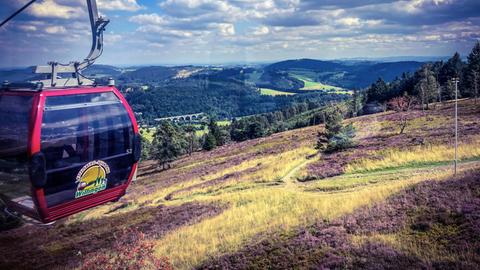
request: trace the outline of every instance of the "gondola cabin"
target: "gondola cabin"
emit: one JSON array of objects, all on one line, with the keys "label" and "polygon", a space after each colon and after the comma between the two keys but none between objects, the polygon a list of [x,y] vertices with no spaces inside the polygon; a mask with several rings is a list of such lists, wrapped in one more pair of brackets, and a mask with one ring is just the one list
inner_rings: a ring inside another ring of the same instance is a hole
[{"label": "gondola cabin", "polygon": [[102,87],[92,87],[88,86],[63,89],[51,89],[37,90],[17,88],[7,88],[0,91],[0,197],[7,204],[7,208],[46,223],[56,220],[122,197],[135,175],[140,154],[140,138],[136,121],[133,112],[120,92],[114,86]]}]

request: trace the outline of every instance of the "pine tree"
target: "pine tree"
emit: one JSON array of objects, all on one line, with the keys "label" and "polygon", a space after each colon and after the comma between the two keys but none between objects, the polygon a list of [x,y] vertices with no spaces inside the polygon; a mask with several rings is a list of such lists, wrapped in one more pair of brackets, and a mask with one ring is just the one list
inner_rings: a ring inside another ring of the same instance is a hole
[{"label": "pine tree", "polygon": [[158,128],[154,138],[153,145],[152,157],[159,162],[164,170],[167,164],[169,168],[170,167],[169,163],[173,161],[186,152],[188,144],[184,136],[179,129],[172,125],[170,121],[163,121]]},{"label": "pine tree", "polygon": [[371,85],[367,91],[367,100],[368,102],[372,102],[376,101],[378,102],[382,102],[386,100],[388,95],[388,86],[382,78],[379,78],[376,82]]},{"label": "pine tree", "polygon": [[321,151],[328,153],[348,148],[354,145],[353,140],[355,134],[355,130],[352,124],[345,126],[344,127],[342,123],[343,119],[343,115],[341,111],[338,107],[331,107],[326,113],[325,132],[318,132],[317,139],[316,148]]},{"label": "pine tree", "polygon": [[480,86],[480,43],[478,40],[471,52],[467,58],[468,60],[467,66],[465,69],[464,83],[464,87],[467,89],[467,93],[471,96],[475,97],[475,101],[476,103],[479,96]]},{"label": "pine tree", "polygon": [[426,109],[429,110],[429,103],[435,100],[438,90],[438,84],[434,74],[431,70],[431,65],[424,65],[422,69],[419,73],[419,79],[415,87],[417,93],[420,100],[421,100],[422,108],[424,108],[426,103]]},{"label": "pine tree", "polygon": [[352,117],[356,117],[360,108],[361,97],[359,93],[358,89],[354,88],[353,91],[351,98],[350,105],[351,115]]},{"label": "pine tree", "polygon": [[343,116],[339,108],[335,107],[334,107],[326,113],[326,120],[325,124],[326,134],[327,138],[330,139],[341,132],[343,127],[342,123],[343,119]]},{"label": "pine tree", "polygon": [[442,67],[439,71],[439,75],[438,76],[440,84],[445,85],[448,81],[449,80],[456,77],[460,78],[462,75],[462,71],[465,65],[457,51]]}]

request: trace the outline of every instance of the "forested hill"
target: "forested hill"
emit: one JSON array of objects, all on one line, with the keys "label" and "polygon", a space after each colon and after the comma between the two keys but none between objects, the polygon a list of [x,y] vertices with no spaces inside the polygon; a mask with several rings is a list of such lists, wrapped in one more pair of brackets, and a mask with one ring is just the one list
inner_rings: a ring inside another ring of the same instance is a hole
[{"label": "forested hill", "polygon": [[[143,120],[150,123],[156,118],[202,112],[216,115],[221,118],[228,118],[275,111],[305,100],[320,102],[342,99],[341,94],[348,94],[352,88],[365,88],[381,77],[388,82],[406,72],[413,72],[421,66],[421,62],[395,62],[383,63],[360,61],[324,61],[309,59],[283,61],[269,65],[193,66],[177,66],[117,67],[105,65],[93,65],[83,72],[85,76],[99,80],[100,84],[105,83],[107,78],[114,78],[119,89],[123,91],[136,112],[142,113]],[[12,82],[31,80],[36,76],[31,68],[11,70],[0,70],[0,81],[8,80]]]},{"label": "forested hill", "polygon": [[191,78],[187,79],[180,79],[171,81],[165,85],[146,90],[136,90],[130,91],[125,95],[135,112],[142,112],[142,119],[147,123],[153,123],[154,118],[202,112],[214,115],[222,119],[269,112],[281,109],[293,103],[305,102],[324,103],[332,101],[345,99],[347,95],[332,94],[321,92],[313,92],[291,96],[282,95],[276,96],[261,95],[257,88],[250,86],[231,80],[212,80],[204,81]]},{"label": "forested hill", "polygon": [[265,67],[265,69],[270,71],[275,70],[284,70],[301,69],[305,69],[315,71],[342,71],[346,66],[338,62],[330,61],[326,61],[310,59],[297,59],[295,60],[288,60],[274,63]]},{"label": "forested hill", "polygon": [[299,59],[297,60],[290,60],[279,62],[266,66],[264,70],[270,72],[285,72],[294,75],[306,76],[312,79],[323,83],[346,88],[365,88],[380,77],[386,81],[391,81],[405,73],[413,73],[425,63],[414,61],[386,62],[382,63],[370,61],[325,61],[309,59]]}]

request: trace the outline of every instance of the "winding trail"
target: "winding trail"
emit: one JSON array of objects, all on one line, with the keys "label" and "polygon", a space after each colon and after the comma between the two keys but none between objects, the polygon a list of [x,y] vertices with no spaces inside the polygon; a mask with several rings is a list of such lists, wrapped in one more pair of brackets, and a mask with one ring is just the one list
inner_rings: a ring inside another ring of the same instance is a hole
[{"label": "winding trail", "polygon": [[298,184],[297,186],[295,176],[298,172],[298,171],[305,167],[309,164],[316,161],[321,157],[317,156],[315,158],[305,159],[304,161],[293,168],[284,176],[280,179],[286,184],[283,187],[287,189],[291,189],[293,190],[298,189]]}]

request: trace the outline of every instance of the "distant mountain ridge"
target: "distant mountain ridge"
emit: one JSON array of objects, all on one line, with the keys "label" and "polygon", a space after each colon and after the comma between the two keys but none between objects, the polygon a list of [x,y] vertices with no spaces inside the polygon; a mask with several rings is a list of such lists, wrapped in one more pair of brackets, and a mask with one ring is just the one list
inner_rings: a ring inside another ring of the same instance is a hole
[{"label": "distant mountain ridge", "polygon": [[[387,62],[363,61],[329,61],[310,59],[297,59],[281,61],[264,66],[246,66],[242,67],[236,66],[177,66],[173,67],[159,66],[152,66],[132,68],[123,68],[107,65],[93,65],[83,72],[85,76],[95,78],[111,77],[116,79],[119,84],[149,84],[160,86],[168,81],[189,78],[200,80],[234,81],[280,90],[297,90],[303,87],[302,82],[298,80],[299,76],[307,78],[312,81],[349,89],[356,88],[365,88],[381,77],[386,81],[391,81],[405,72],[416,72],[425,62],[409,61]],[[11,82],[26,81],[34,79],[37,75],[33,74],[33,67],[8,70],[0,70],[0,81],[7,80]]]},{"label": "distant mountain ridge", "polygon": [[341,70],[345,66],[337,62],[309,59],[298,59],[296,60],[288,60],[274,63],[265,67],[265,70],[278,70],[297,69],[306,69],[322,71],[325,70],[332,71]]},{"label": "distant mountain ridge", "polygon": [[[420,68],[424,63],[415,61],[383,62],[382,63],[367,61],[328,61],[309,59],[300,59],[296,60],[288,60],[272,64],[265,67],[264,70],[269,71],[277,71],[287,72],[293,74],[305,74],[315,81],[346,88],[363,88],[368,86],[380,77],[387,81],[391,81],[400,76],[405,72],[414,72]],[[271,85],[274,85],[273,80]]]}]

